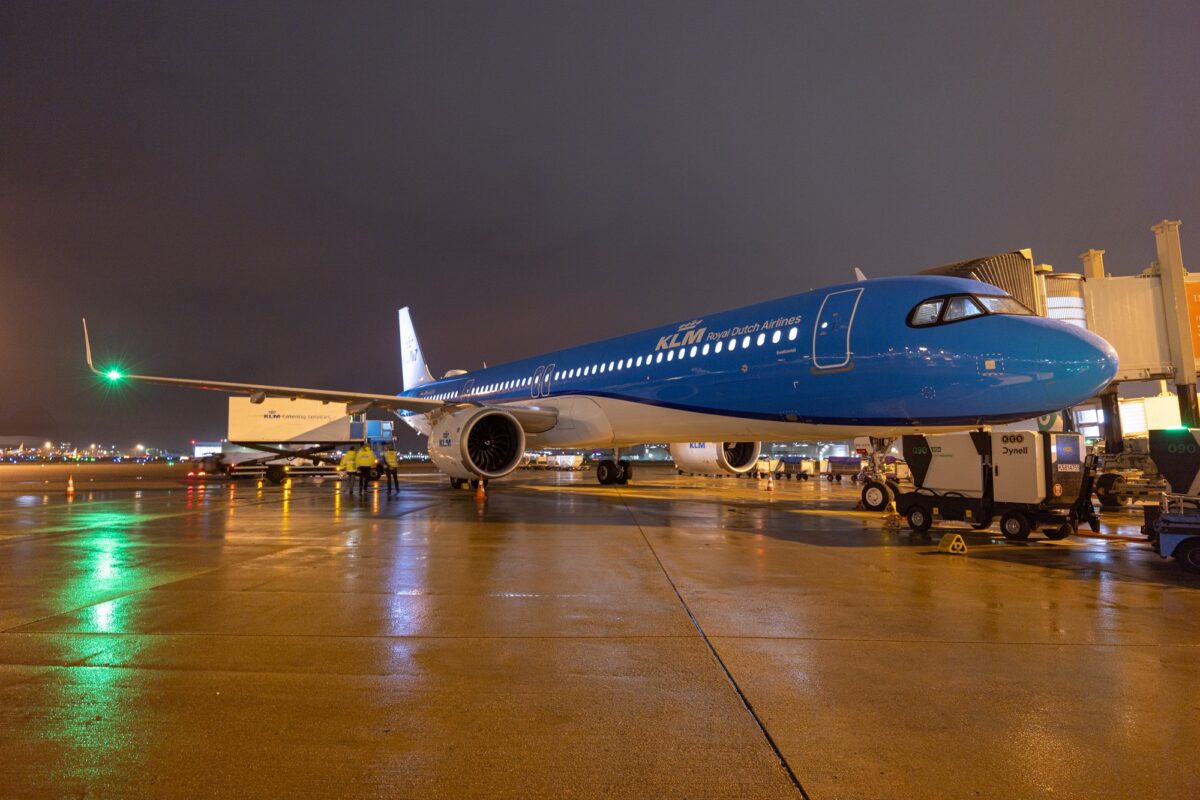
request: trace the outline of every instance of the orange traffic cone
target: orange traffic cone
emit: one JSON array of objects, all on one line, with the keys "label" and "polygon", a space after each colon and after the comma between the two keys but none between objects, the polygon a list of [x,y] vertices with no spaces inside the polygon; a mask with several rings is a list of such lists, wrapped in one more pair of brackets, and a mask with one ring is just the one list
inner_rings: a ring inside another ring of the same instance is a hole
[{"label": "orange traffic cone", "polygon": [[774,492],[773,477],[773,472],[769,472],[766,490],[768,492]]},{"label": "orange traffic cone", "polygon": [[69,476],[66,491],[67,495],[73,495],[75,491],[73,476]]},{"label": "orange traffic cone", "polygon": [[475,496],[476,501],[486,501],[487,497],[484,478],[480,477],[477,481]]}]

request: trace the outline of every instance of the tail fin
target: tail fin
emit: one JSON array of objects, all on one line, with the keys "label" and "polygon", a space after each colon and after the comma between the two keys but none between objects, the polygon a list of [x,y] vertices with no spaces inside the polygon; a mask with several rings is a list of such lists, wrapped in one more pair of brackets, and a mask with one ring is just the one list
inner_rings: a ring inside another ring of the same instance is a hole
[{"label": "tail fin", "polygon": [[411,318],[408,307],[403,307],[398,311],[401,346],[401,360],[403,383],[403,389],[408,390],[432,382],[433,378],[424,359]]}]

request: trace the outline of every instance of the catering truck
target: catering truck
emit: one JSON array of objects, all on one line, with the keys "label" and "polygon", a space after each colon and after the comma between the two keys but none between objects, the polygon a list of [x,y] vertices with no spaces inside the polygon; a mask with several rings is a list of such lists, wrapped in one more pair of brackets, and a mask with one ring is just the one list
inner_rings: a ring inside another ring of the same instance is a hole
[{"label": "catering truck", "polygon": [[343,405],[313,400],[271,399],[257,403],[253,398],[229,397],[228,437],[220,452],[211,454],[194,465],[189,477],[205,477],[222,474],[232,478],[256,478],[279,484],[290,477],[336,475],[338,459],[334,451],[367,443],[374,447],[393,440],[393,421],[364,420],[361,415],[347,416]]},{"label": "catering truck", "polygon": [[1039,526],[1048,539],[1061,539],[1069,536],[1088,515],[1079,502],[1085,488],[1085,459],[1083,438],[1078,434],[1030,431],[979,431],[938,435],[903,435],[902,451],[913,477],[915,489],[897,494],[896,507],[914,531],[928,531],[935,519],[963,521],[978,529],[988,528],[999,515],[1001,533],[1010,540],[1026,540],[1034,528]]}]

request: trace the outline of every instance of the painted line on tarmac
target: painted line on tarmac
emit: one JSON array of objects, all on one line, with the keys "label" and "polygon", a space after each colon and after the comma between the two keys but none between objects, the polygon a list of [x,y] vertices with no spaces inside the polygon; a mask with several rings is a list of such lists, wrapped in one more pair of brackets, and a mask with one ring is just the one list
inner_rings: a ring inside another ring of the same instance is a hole
[{"label": "painted line on tarmac", "polygon": [[[777,743],[768,730],[765,724],[729,669],[688,604],[654,548],[633,511],[625,501],[623,493],[617,488],[616,493],[638,529],[646,545],[705,645],[774,754],[790,782],[804,800],[810,800],[809,796]],[[611,491],[616,487],[609,487]]]}]

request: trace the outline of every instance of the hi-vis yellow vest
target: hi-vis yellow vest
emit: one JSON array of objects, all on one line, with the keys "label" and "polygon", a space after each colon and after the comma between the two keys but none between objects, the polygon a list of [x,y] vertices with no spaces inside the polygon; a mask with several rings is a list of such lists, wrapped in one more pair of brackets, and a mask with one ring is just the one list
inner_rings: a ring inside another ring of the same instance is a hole
[{"label": "hi-vis yellow vest", "polygon": [[393,450],[385,450],[383,454],[385,461],[389,469],[395,469],[398,464],[397,453]]},{"label": "hi-vis yellow vest", "polygon": [[359,468],[368,467],[374,467],[379,463],[373,451],[369,447],[363,446],[358,452],[356,459],[356,463]]}]

